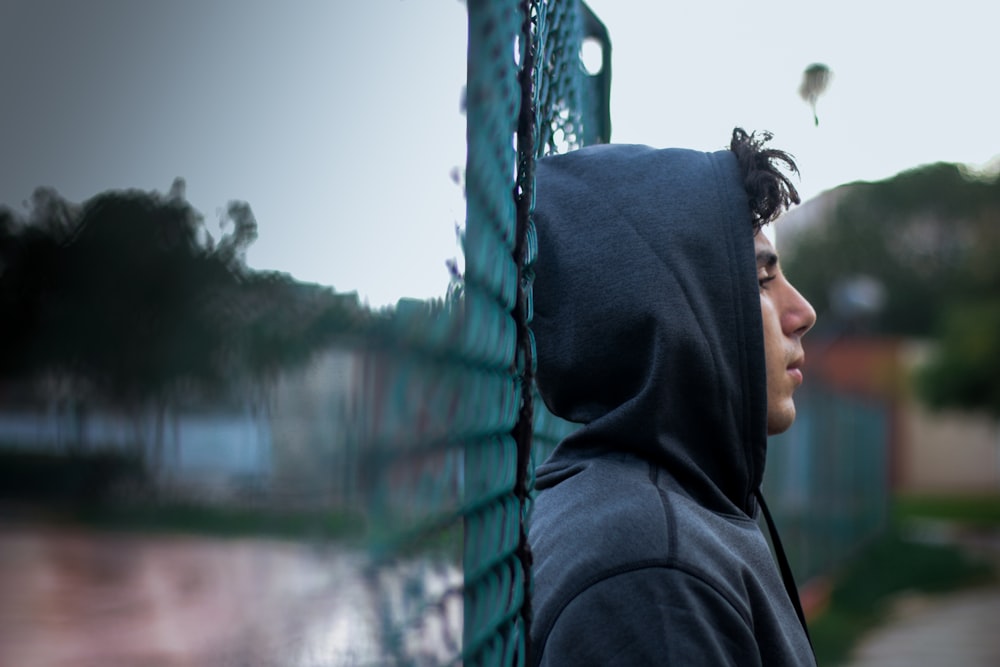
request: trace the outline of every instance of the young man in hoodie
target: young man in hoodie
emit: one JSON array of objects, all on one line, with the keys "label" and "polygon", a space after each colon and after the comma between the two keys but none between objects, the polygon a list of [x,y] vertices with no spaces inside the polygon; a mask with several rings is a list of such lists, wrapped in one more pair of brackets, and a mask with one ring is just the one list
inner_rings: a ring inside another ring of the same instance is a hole
[{"label": "young man in hoodie", "polygon": [[764,146],[771,135],[755,136],[736,128],[728,151],[709,152],[602,144],[542,160],[537,164],[535,221],[539,243],[533,290],[538,388],[549,409],[580,426],[538,470],[530,536],[535,561],[531,664],[544,666],[631,665],[792,666],[815,664],[790,571],[782,553],[780,573],[757,523],[767,436],[788,429],[795,417],[793,391],[802,381],[802,337],[816,321],[813,309],[782,275],[773,246],[760,228],[800,198],[782,169],[798,171],[788,154]]}]

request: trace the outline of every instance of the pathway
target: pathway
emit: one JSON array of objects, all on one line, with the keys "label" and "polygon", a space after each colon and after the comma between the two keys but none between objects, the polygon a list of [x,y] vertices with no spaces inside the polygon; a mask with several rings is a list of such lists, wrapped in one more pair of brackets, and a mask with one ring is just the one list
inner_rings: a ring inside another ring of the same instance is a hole
[{"label": "pathway", "polygon": [[444,591],[461,583],[460,570],[426,561],[402,562],[379,571],[377,580],[370,579],[364,553],[323,545],[263,539],[106,532],[79,527],[28,524],[4,525],[0,520],[0,667],[133,667],[137,666],[178,667],[313,667],[317,665],[383,664],[378,633],[387,616],[402,617],[425,599],[442,601],[437,613],[423,615],[424,625],[404,627],[399,639],[408,655],[422,656],[423,664],[445,663],[461,633],[462,596],[443,598]]},{"label": "pathway", "polygon": [[1000,667],[1000,586],[951,594],[943,597],[914,595],[901,598],[895,608],[894,618],[887,624],[872,632],[858,647],[848,667]]},{"label": "pathway", "polygon": [[[988,586],[939,596],[916,594],[902,596],[898,599],[888,622],[876,629],[860,643],[846,667],[1000,667],[1000,585],[994,584]],[[938,525],[936,532],[939,539],[960,543],[972,554],[996,560],[1000,573],[1000,533],[963,534],[952,527]]]}]

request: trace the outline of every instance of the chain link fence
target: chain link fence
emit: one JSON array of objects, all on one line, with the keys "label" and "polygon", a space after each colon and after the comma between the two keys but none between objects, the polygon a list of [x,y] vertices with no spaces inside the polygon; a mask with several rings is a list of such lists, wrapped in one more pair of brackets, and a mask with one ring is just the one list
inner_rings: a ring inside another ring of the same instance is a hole
[{"label": "chain link fence", "polygon": [[[582,3],[503,0],[469,0],[468,78],[465,97],[467,121],[465,271],[461,290],[444,304],[411,303],[384,346],[367,351],[357,446],[369,472],[364,503],[370,515],[372,559],[368,577],[382,602],[379,660],[401,664],[519,665],[525,660],[530,608],[530,563],[525,540],[534,462],[572,427],[547,413],[533,394],[534,343],[528,326],[531,318],[531,264],[536,249],[530,218],[535,157],[608,139],[608,98],[591,99],[596,91],[608,91],[609,65],[596,75],[586,74],[579,58],[584,38],[600,40],[607,56],[610,45],[603,27]],[[448,572],[449,562],[460,565],[462,575],[444,586],[429,585],[433,572]],[[532,448],[532,430],[540,447]]]}]

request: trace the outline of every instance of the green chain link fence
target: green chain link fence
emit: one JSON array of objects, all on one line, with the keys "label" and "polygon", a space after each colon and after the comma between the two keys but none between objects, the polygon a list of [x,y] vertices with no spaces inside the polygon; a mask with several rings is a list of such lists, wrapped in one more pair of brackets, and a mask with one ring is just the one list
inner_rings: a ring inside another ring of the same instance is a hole
[{"label": "green chain link fence", "polygon": [[[533,395],[533,342],[528,326],[531,318],[530,265],[536,248],[531,220],[534,157],[608,139],[608,41],[603,27],[582,3],[503,0],[469,0],[468,81],[465,95],[467,120],[465,272],[459,295],[441,304],[401,302],[389,333],[365,349],[352,446],[361,456],[362,504],[368,515],[370,563],[365,574],[378,602],[380,637],[377,660],[394,664],[523,665],[529,619],[530,561],[526,548],[526,526],[533,478],[532,429],[542,449],[550,449],[572,427],[548,414]],[[598,76],[586,75],[579,59],[583,38],[599,39],[605,50],[605,67]],[[460,559],[461,579],[437,577]]]},{"label": "green chain link fence", "polygon": [[814,382],[803,386],[796,397],[797,417],[795,425],[787,433],[770,438],[764,489],[782,534],[782,540],[800,585],[813,577],[831,572],[857,552],[858,546],[880,534],[888,520],[889,492],[888,444],[891,412],[885,404],[837,392]]}]

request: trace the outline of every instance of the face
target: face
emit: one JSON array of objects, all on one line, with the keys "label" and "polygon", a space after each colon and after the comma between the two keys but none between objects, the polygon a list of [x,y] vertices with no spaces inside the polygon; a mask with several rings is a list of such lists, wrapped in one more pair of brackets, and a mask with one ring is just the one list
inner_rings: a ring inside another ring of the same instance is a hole
[{"label": "face", "polygon": [[767,388],[767,422],[768,436],[783,432],[789,428],[795,419],[794,391],[803,381],[802,366],[804,359],[801,340],[805,333],[814,325],[816,318],[815,310],[790,283],[781,271],[776,253],[771,242],[761,231],[755,236],[755,246],[765,349]]}]

